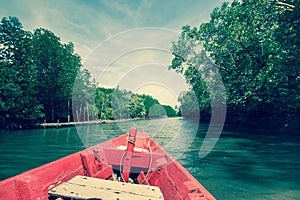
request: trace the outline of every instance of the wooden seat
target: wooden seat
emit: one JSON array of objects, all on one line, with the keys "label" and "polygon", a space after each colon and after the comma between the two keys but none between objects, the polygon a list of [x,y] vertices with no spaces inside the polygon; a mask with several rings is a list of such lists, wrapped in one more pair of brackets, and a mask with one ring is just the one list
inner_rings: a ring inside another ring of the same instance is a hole
[{"label": "wooden seat", "polygon": [[69,199],[92,200],[133,200],[164,200],[163,196],[159,188],[154,186],[133,184],[114,181],[98,179],[84,176],[76,176],[70,180],[59,185],[48,192],[51,198],[49,199],[63,198]]}]

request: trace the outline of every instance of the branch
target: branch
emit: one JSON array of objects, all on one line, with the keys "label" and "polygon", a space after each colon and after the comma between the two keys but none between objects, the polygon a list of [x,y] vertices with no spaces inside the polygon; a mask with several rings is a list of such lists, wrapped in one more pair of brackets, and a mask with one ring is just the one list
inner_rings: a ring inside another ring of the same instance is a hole
[{"label": "branch", "polygon": [[259,59],[256,59],[256,58],[244,44],[238,39],[237,41],[241,46],[247,53],[247,54],[251,56],[252,60],[259,64],[262,64]]},{"label": "branch", "polygon": [[294,11],[295,6],[293,5],[282,2],[275,2],[275,4],[279,5],[280,8],[290,11]]},{"label": "branch", "polygon": [[282,2],[274,2],[278,5],[286,6],[292,9],[293,9],[296,7],[293,5]]}]

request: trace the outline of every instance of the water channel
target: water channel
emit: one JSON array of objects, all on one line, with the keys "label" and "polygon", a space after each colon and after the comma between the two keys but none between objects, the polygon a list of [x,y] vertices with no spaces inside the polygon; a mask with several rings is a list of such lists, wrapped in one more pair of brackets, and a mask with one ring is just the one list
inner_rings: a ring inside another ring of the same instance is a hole
[{"label": "water channel", "polygon": [[168,119],[144,120],[101,124],[85,126],[14,131],[6,132],[0,132],[0,150],[1,154],[0,165],[0,180],[2,180],[70,154],[125,133],[130,127],[134,126],[149,133],[155,139],[218,199],[240,199],[244,200],[265,199],[282,199],[289,200],[300,199],[300,133],[290,133],[225,127],[219,139],[208,155],[203,158],[199,158],[199,151],[207,131],[208,125],[200,125],[191,121],[179,118],[166,118]]}]

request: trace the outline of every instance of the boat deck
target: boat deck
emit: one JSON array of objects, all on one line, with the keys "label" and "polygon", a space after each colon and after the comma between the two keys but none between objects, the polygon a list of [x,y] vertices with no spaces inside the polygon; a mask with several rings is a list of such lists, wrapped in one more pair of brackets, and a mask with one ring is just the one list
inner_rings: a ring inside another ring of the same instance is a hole
[{"label": "boat deck", "polygon": [[65,182],[50,190],[48,193],[50,195],[50,199],[74,199],[87,200],[94,199],[109,200],[132,200],[130,199],[139,200],[164,200],[163,195],[159,188],[154,186],[134,184],[127,183],[93,178],[85,176],[75,176],[75,177],[66,182]]}]

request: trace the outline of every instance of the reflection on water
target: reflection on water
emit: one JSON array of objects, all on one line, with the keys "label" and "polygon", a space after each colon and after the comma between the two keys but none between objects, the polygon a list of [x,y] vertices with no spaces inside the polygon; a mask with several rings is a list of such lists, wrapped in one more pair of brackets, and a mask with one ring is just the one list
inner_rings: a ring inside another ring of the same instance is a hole
[{"label": "reflection on water", "polygon": [[200,148],[208,126],[194,123],[189,121],[173,118],[171,119],[143,120],[131,122],[113,123],[76,127],[18,131],[0,133],[0,149],[1,153],[0,168],[0,179],[4,179],[30,169],[83,149],[83,148],[97,144],[122,134],[132,126],[146,131],[156,140],[175,158],[218,199],[243,199],[247,200],[258,199],[300,199],[300,134],[278,133],[236,129],[237,130],[223,130],[221,137],[211,152],[204,158],[198,158]]}]

